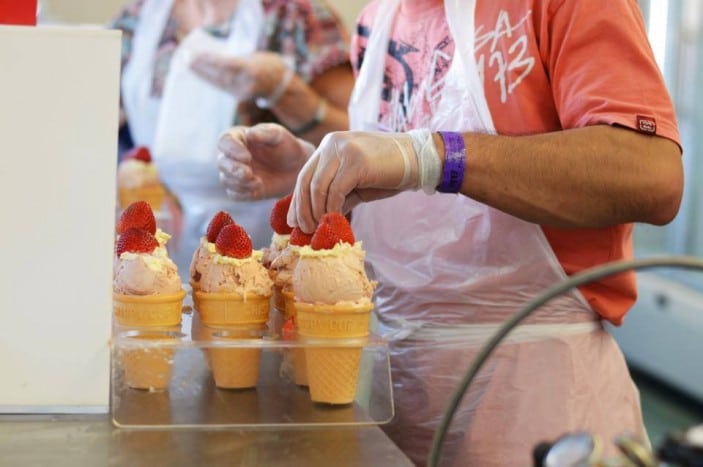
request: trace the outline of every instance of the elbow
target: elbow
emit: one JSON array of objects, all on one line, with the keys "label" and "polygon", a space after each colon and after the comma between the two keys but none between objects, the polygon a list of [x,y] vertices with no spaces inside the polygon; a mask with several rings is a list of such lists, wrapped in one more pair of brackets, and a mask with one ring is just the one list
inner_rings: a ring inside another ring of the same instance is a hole
[{"label": "elbow", "polygon": [[649,223],[659,226],[663,226],[669,224],[677,215],[680,207],[682,195],[682,190],[675,192],[672,189],[670,194],[661,197],[657,204],[658,206],[657,210],[652,213]]},{"label": "elbow", "polygon": [[660,172],[655,183],[650,186],[649,193],[653,197],[646,221],[651,224],[661,226],[668,224],[675,218],[679,211],[683,195],[684,185],[684,179],[683,170],[680,163],[671,165],[667,169]]}]

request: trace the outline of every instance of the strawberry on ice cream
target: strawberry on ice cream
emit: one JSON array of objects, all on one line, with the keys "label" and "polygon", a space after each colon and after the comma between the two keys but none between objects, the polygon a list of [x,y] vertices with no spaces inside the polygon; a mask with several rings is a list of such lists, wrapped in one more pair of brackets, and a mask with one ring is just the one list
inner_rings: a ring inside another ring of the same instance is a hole
[{"label": "strawberry on ice cream", "polygon": [[149,205],[144,201],[139,201],[127,207],[118,221],[116,228],[118,235],[115,246],[115,254],[113,270],[113,306],[115,319],[118,324],[128,326],[168,326],[180,323],[182,302],[185,295],[175,263],[169,258],[165,245],[170,235],[156,229],[153,213]]},{"label": "strawberry on ice cream", "polygon": [[119,236],[115,251],[117,257],[114,270],[113,289],[115,293],[125,295],[157,295],[178,293],[182,290],[180,278],[175,264],[168,256],[164,247],[160,247],[157,238],[148,231],[130,227]]},{"label": "strawberry on ice cream", "polygon": [[203,272],[209,269],[213,258],[217,252],[215,243],[218,235],[223,227],[235,223],[230,214],[224,211],[219,211],[214,215],[209,224],[206,233],[202,238],[199,246],[194,253],[192,259],[189,272],[190,283],[193,290],[199,290]]},{"label": "strawberry on ice cream", "polygon": [[[260,339],[269,317],[270,305],[273,284],[266,269],[261,263],[261,251],[253,251],[251,240],[244,228],[234,222],[222,226],[215,241],[215,251],[207,265],[200,272],[199,288],[193,291],[194,304],[201,322],[206,326],[226,327],[227,331],[226,335],[211,338],[223,341]],[[215,347],[211,349],[203,349],[211,367],[216,386],[222,388],[241,389],[255,387],[258,379],[261,354],[261,348],[225,348]]]},{"label": "strawberry on ice cream", "polygon": [[[355,238],[347,219],[341,213],[326,213],[321,219],[308,246],[300,247],[299,258],[293,274],[295,321],[299,337],[304,340],[312,339],[318,342],[363,338],[369,335],[370,314],[373,307],[371,299],[375,283],[368,280],[364,268],[364,252]],[[362,350],[360,344],[340,347],[312,346],[304,348],[306,375],[312,401],[330,404],[349,404],[355,400]]]},{"label": "strawberry on ice cream", "polygon": [[[131,228],[143,230],[153,235],[157,241],[159,246],[155,251],[155,255],[160,256],[167,256],[166,245],[171,236],[157,227],[155,217],[152,209],[146,201],[138,201],[129,205],[122,213],[116,224],[116,231],[119,236]],[[114,275],[121,263],[119,256],[116,255],[113,265],[113,273]]]},{"label": "strawberry on ice cream", "polygon": [[293,274],[299,258],[299,252],[301,247],[310,245],[312,234],[307,234],[297,227],[291,232],[288,244],[276,257],[272,262],[269,268],[274,281],[274,285],[281,290],[292,290],[293,286]]},{"label": "strawberry on ice cream", "polygon": [[199,290],[206,293],[235,293],[243,297],[251,294],[259,296],[271,296],[273,284],[266,270],[260,262],[262,255],[261,251],[253,251],[251,240],[244,228],[236,224],[228,224],[222,228],[217,237],[215,244],[216,252],[212,256],[207,267],[202,269],[199,284]]},{"label": "strawberry on ice cream", "polygon": [[161,183],[157,167],[152,162],[151,155],[147,147],[141,146],[133,149],[127,153],[117,169],[117,184],[120,207],[125,207],[136,201],[143,200],[148,202],[153,208],[158,210],[162,205],[166,192]]},{"label": "strawberry on ice cream", "polygon": [[260,262],[262,255],[261,251],[253,250],[251,240],[244,228],[233,222],[223,226],[217,235],[214,245],[215,250],[207,262],[198,270],[199,276],[198,287],[193,290],[194,307],[199,313],[203,323],[210,326],[251,324],[262,325],[266,323],[269,317],[270,306],[273,284],[266,269]]},{"label": "strawberry on ice cream", "polygon": [[287,245],[293,228],[288,225],[286,219],[288,210],[292,200],[292,193],[280,199],[273,206],[270,217],[270,222],[273,232],[271,242],[269,247],[263,249],[263,255],[262,262],[265,267],[269,268],[271,264]]}]

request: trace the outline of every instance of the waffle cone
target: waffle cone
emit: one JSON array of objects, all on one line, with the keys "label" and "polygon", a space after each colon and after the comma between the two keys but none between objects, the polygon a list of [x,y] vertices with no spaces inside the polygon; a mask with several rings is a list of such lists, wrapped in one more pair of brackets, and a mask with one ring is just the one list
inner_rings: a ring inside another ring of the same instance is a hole
[{"label": "waffle cone", "polygon": [[[362,351],[361,347],[336,347],[311,346],[303,348],[311,399],[315,402],[334,404],[350,404],[355,397]],[[366,337],[369,332],[370,313],[373,307],[371,303],[360,305],[315,305],[297,302],[295,305],[297,317],[296,321],[299,335],[304,338],[327,339],[338,339]]]},{"label": "waffle cone", "polygon": [[122,326],[134,327],[149,326],[172,326],[180,324],[181,320],[182,305],[186,292],[182,290],[176,294],[150,295],[139,296],[135,295],[125,295],[113,293],[113,314],[116,323]]},{"label": "waffle cone", "polygon": [[373,307],[372,303],[357,305],[329,305],[311,304],[300,302],[294,304],[298,333],[303,337],[330,338],[349,338],[364,337],[369,334],[370,313]]},{"label": "waffle cone", "polygon": [[261,354],[261,349],[251,348],[212,348],[209,353],[211,366],[216,386],[220,388],[235,389],[242,389],[255,387],[258,379]]},{"label": "waffle cone", "polygon": [[194,308],[199,312],[202,322],[207,325],[221,326],[255,324],[262,324],[268,321],[270,306],[270,296],[262,296],[250,294],[243,298],[238,293],[209,293],[197,290],[193,292]]},{"label": "waffle cone", "polygon": [[[257,379],[259,379],[259,367],[261,360],[261,347],[215,347],[215,346],[204,350],[215,380],[215,387],[227,389],[243,389],[255,387]],[[253,325],[247,325],[229,326],[225,328],[210,328],[206,338],[209,340],[222,342],[242,340],[250,340],[259,339],[264,328],[260,323]]]},{"label": "waffle cone", "polygon": [[126,189],[124,188],[118,188],[118,198],[121,209],[125,209],[131,204],[137,201],[146,201],[154,211],[160,210],[165,198],[166,192],[164,188],[161,184],[155,184],[146,186]]},{"label": "waffle cone", "polygon": [[[170,347],[147,347],[143,348],[123,348],[118,358],[118,364],[122,367],[126,384],[131,388],[152,390],[165,389],[169,386],[172,374],[174,354],[174,348]],[[156,337],[141,337],[138,339],[156,339]]]}]

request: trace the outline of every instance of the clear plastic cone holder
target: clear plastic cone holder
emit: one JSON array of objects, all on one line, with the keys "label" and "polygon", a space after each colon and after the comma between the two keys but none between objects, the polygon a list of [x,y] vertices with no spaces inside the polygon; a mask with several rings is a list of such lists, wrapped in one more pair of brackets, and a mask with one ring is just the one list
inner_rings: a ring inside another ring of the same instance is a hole
[{"label": "clear plastic cone holder", "polygon": [[[111,411],[114,424],[118,427],[152,429],[177,428],[282,428],[340,426],[370,426],[388,423],[394,415],[388,347],[384,340],[373,334],[363,338],[307,339],[280,335],[281,318],[273,307],[268,325],[207,326],[202,323],[197,312],[183,313],[181,325],[172,327],[113,327],[112,346]],[[306,381],[305,361],[311,359],[324,360],[313,381]],[[321,399],[333,402],[313,402],[313,392]],[[305,383],[315,385],[312,391]]]}]

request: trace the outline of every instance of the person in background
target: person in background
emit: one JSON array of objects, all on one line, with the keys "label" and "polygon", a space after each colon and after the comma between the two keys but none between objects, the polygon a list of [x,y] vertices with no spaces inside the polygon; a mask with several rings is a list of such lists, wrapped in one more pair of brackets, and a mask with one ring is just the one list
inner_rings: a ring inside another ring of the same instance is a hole
[{"label": "person in background", "polygon": [[215,164],[217,137],[234,123],[280,122],[297,135],[317,143],[326,131],[348,127],[346,108],[353,81],[349,58],[348,36],[336,14],[321,0],[138,0],[124,8],[112,25],[123,32],[121,91],[121,141],[131,140],[132,144],[149,148],[164,182],[182,209],[182,236],[168,245],[175,248],[172,254],[183,275],[212,215],[219,210],[226,210],[248,231],[256,249],[267,245],[271,236],[269,217],[273,201],[253,203],[232,203],[220,184]]},{"label": "person in background", "polygon": [[[325,212],[351,210],[355,235],[363,242],[372,278],[379,281],[374,302],[382,331],[391,340],[391,359],[396,418],[384,430],[418,466],[425,464],[433,436],[451,395],[482,344],[507,319],[538,294],[572,274],[603,263],[632,257],[632,223],[663,225],[673,220],[679,208],[684,185],[680,141],[673,107],[647,38],[636,0],[495,1],[379,0],[371,2],[360,16],[351,52],[357,75],[349,109],[352,132],[330,133],[313,152],[281,126],[268,125],[234,129],[220,139],[220,169],[225,187],[238,199],[255,199],[268,193],[267,187],[295,188],[287,223],[310,233]],[[554,299],[512,332],[487,362],[456,413],[444,444],[442,465],[501,467],[531,465],[531,451],[540,441],[555,439],[567,432],[585,430],[603,438],[607,455],[616,452],[612,439],[627,431],[646,439],[639,398],[619,348],[601,323],[621,324],[637,295],[634,274],[625,273],[589,284]]]}]

